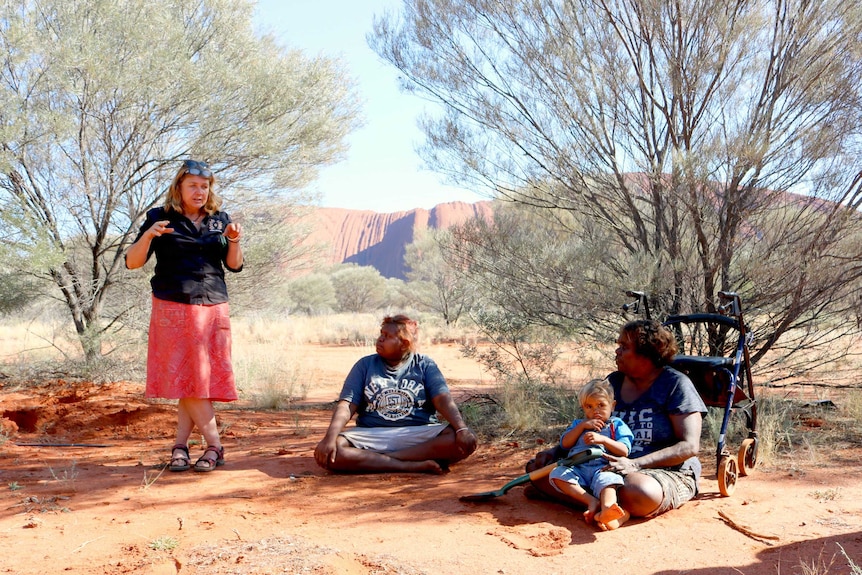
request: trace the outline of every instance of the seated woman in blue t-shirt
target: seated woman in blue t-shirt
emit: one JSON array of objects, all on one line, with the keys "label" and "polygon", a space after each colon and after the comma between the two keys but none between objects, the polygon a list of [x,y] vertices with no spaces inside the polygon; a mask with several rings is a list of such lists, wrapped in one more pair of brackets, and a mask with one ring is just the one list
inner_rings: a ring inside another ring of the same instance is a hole
[{"label": "seated woman in blue t-shirt", "polygon": [[[652,517],[679,507],[697,495],[701,467],[698,457],[703,415],[708,411],[690,378],[669,366],[678,350],[674,335],[668,328],[653,320],[635,320],[625,324],[620,331],[615,355],[617,370],[607,377],[614,391],[615,407],[612,414],[623,420],[632,430],[634,440],[629,454],[624,457],[605,454],[605,470],[623,475],[624,483],[618,490],[620,505],[634,517]],[[546,496],[566,502],[577,502],[552,488],[547,479],[533,481],[533,489],[524,491],[529,496]],[[538,453],[526,466],[529,473],[563,456],[556,447]],[[605,527],[612,530],[618,523],[610,522]]]},{"label": "seated woman in blue t-shirt", "polygon": [[[376,345],[376,353],[362,358],[352,368],[346,379],[326,434],[315,449],[315,460],[321,467],[337,472],[409,472],[442,473],[450,464],[466,458],[476,450],[477,438],[466,425],[450,394],[444,377],[432,359],[416,352],[418,329],[416,322],[403,314],[384,318]],[[345,430],[344,426],[357,414],[356,425]],[[437,413],[449,423],[439,423]]]}]

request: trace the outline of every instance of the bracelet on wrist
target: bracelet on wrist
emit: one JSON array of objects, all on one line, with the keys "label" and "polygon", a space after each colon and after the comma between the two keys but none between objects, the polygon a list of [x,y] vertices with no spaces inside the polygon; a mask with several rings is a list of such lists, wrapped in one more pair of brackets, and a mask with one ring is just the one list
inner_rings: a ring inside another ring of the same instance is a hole
[{"label": "bracelet on wrist", "polygon": [[455,430],[455,434],[456,434],[462,431],[469,431],[469,428],[465,426],[466,427],[459,428]]},{"label": "bracelet on wrist", "polygon": [[234,238],[231,238],[227,236],[225,236],[227,240],[228,241],[232,243],[237,243],[240,241],[240,237],[238,236]]}]

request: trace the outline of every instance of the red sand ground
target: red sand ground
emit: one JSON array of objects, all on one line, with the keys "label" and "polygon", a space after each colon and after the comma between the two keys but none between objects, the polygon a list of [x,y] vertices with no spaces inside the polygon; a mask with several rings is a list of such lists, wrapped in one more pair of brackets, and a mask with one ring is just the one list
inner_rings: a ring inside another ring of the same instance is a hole
[{"label": "red sand ground", "polygon": [[[169,454],[175,422],[174,406],[143,401],[141,384],[67,385],[60,382],[29,390],[0,389],[0,412],[16,420],[19,428],[0,448],[0,573],[151,574],[483,574],[572,573],[603,571],[627,574],[718,574],[781,575],[813,573],[854,574],[839,545],[857,565],[862,565],[862,457],[858,450],[837,452],[826,458],[807,458],[740,478],[734,496],[721,498],[714,477],[704,478],[700,497],[682,508],[650,521],[632,521],[615,532],[599,532],[582,521],[580,513],[555,504],[526,500],[520,487],[486,504],[460,503],[458,496],[495,489],[521,474],[524,463],[541,445],[506,443],[482,445],[475,455],[443,476],[395,475],[333,476],[315,466],[312,453],[329,420],[329,410],[311,407],[291,412],[252,412],[241,405],[221,406],[219,413],[228,464],[211,473],[159,473]],[[428,353],[437,359],[457,395],[469,386],[475,366],[467,366],[447,350],[431,348]],[[334,397],[341,382],[328,381],[313,394]],[[48,447],[46,442],[99,445],[99,447]],[[711,468],[712,454],[703,454],[704,463]]]}]

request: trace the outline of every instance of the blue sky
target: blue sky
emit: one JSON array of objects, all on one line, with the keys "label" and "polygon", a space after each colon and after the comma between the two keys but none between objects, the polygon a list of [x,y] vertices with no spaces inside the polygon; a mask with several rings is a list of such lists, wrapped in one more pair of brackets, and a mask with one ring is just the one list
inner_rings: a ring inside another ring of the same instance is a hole
[{"label": "blue sky", "polygon": [[365,36],[371,29],[373,17],[400,8],[400,0],[259,0],[255,20],[258,27],[275,33],[284,45],[305,51],[312,55],[322,54],[342,59],[357,81],[357,87],[363,102],[364,125],[349,137],[350,150],[345,161],[322,170],[320,178],[310,186],[321,195],[321,205],[329,207],[372,210],[383,213],[420,208],[430,208],[440,203],[455,201],[473,202],[485,199],[469,191],[443,184],[441,176],[424,168],[415,148],[424,138],[417,125],[417,117],[428,103],[417,97],[398,91],[397,70],[382,61],[367,45]]}]

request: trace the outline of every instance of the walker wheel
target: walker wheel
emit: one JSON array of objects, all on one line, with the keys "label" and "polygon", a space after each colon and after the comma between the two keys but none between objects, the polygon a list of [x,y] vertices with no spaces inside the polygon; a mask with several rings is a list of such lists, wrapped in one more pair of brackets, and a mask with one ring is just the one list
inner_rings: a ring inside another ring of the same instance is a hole
[{"label": "walker wheel", "polygon": [[723,455],[718,465],[717,478],[720,492],[722,496],[728,497],[732,495],[735,489],[738,475],[737,459]]},{"label": "walker wheel", "polygon": [[746,476],[753,470],[757,462],[757,446],[755,438],[747,438],[742,443],[738,453],[738,466],[740,476]]}]

